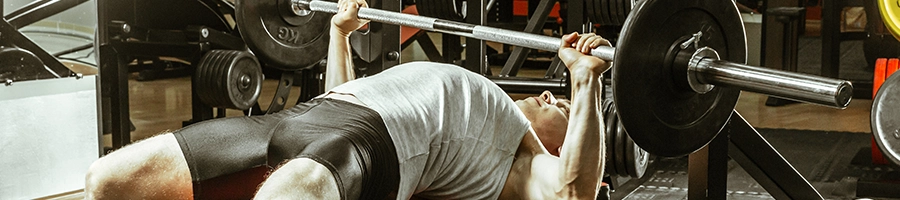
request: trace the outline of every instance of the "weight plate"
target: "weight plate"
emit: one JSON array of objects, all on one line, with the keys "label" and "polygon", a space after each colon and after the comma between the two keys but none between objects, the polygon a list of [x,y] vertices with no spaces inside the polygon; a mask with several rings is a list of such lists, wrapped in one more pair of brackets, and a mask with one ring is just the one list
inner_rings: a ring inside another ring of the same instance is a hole
[{"label": "weight plate", "polygon": [[196,67],[196,71],[193,78],[192,82],[192,86],[203,104],[204,103],[208,105],[214,105],[218,104],[215,97],[215,88],[213,83],[214,79],[212,74],[211,66],[215,66],[216,59],[212,59],[217,55],[213,53],[207,52],[201,59],[198,63]]},{"label": "weight plate", "polygon": [[200,62],[198,69],[202,69],[196,73],[200,75],[200,76],[192,81],[197,83],[200,87],[195,90],[201,98],[201,101],[209,105],[214,107],[221,104],[219,100],[221,96],[220,93],[221,87],[218,87],[216,83],[220,77],[215,75],[221,64],[221,54],[214,50],[206,53],[203,59],[204,62]]},{"label": "weight plate", "polygon": [[612,74],[614,95],[614,101],[618,110],[619,124],[625,126],[636,143],[652,154],[671,157],[685,155],[695,151],[707,144],[725,125],[732,113],[740,91],[724,87],[718,87],[705,94],[699,94],[687,89],[675,86],[678,79],[686,74],[672,72],[683,70],[674,69],[672,63],[666,63],[669,50],[682,41],[683,36],[689,36],[699,31],[703,33],[699,41],[700,46],[707,46],[717,50],[722,59],[737,63],[744,63],[746,58],[745,37],[741,19],[733,1],[716,1],[694,0],[675,1],[663,0],[646,0],[641,6],[637,7],[626,21],[620,34]]},{"label": "weight plate", "polygon": [[894,36],[896,38],[900,41],[900,1],[896,0],[877,0],[879,9],[883,20],[882,20],[886,26]]},{"label": "weight plate", "polygon": [[627,131],[625,129],[621,129],[621,132],[619,134],[623,135],[625,147],[624,146],[625,168],[626,173],[628,176],[635,177],[637,173],[635,162],[637,162],[634,149],[635,145],[632,139],[627,135]]},{"label": "weight plate", "polygon": [[247,110],[255,104],[261,92],[263,77],[260,65],[256,59],[250,54],[246,52],[236,52],[230,60],[229,65],[228,75],[226,78],[226,86],[228,93],[231,108],[242,110]]},{"label": "weight plate", "polygon": [[210,106],[245,110],[250,108],[257,100],[261,91],[263,77],[260,65],[254,56],[245,51],[221,50],[212,50],[203,56],[197,66],[197,70],[193,81],[193,85],[201,101]]},{"label": "weight plate", "polygon": [[619,17],[618,17],[620,13],[619,14],[618,7],[619,7],[618,2],[621,0],[606,0],[609,2],[609,6],[607,9],[609,12],[611,17],[610,17],[612,21],[611,25],[621,25],[622,21],[618,21],[620,20]]},{"label": "weight plate", "polygon": [[600,5],[599,11],[602,12],[601,15],[604,19],[605,23],[602,25],[608,26],[613,25],[613,21],[614,22],[611,16],[610,9],[609,9],[611,4],[610,3],[611,0],[602,0],[602,2]]},{"label": "weight plate", "polygon": [[296,70],[305,68],[316,63],[327,55],[331,14],[323,12],[310,12],[304,16],[298,16],[291,11],[291,0],[237,0],[235,9],[237,26],[244,41],[260,60],[268,66],[283,70]]},{"label": "weight plate", "polygon": [[600,1],[598,0],[584,0],[584,4],[587,16],[588,15],[589,20],[595,23],[602,23],[597,16],[596,9],[594,9],[595,7],[596,1]]},{"label": "weight plate", "polygon": [[900,164],[900,118],[897,117],[900,116],[900,89],[900,75],[893,75],[886,79],[877,92],[872,106],[871,115],[871,124],[875,140],[885,156],[896,164]]},{"label": "weight plate", "polygon": [[636,178],[641,178],[645,173],[649,165],[649,154],[644,150],[634,143],[634,142],[626,130],[624,134],[626,135],[626,144],[628,145],[626,154],[629,166],[628,165],[629,176]]},{"label": "weight plate", "polygon": [[[625,143],[625,139],[623,135],[624,131],[624,127],[619,124],[619,119],[615,117],[612,118],[616,118],[617,124],[614,130],[615,134],[615,141],[614,152],[616,159],[615,163],[616,165],[617,171],[620,176],[627,176],[627,170],[625,163],[626,163],[625,148],[626,147]],[[617,109],[614,105],[613,110]]]},{"label": "weight plate", "polygon": [[[633,177],[640,178],[645,174],[649,167],[650,163],[650,154],[645,150],[631,140],[632,139],[629,134],[629,138],[632,142],[634,144],[635,167],[636,172]],[[626,133],[627,135],[627,131],[626,129]]]},{"label": "weight plate", "polygon": [[611,112],[612,102],[609,102],[607,106],[603,109],[605,110],[604,114],[605,124],[605,140],[607,160],[606,165],[606,171],[611,175],[617,175],[618,173],[615,163],[615,159],[616,155],[614,149],[615,142],[614,141],[615,136],[616,124],[615,118],[615,114]]},{"label": "weight plate", "polygon": [[222,82],[224,82],[223,78],[225,73],[228,69],[227,62],[228,56],[227,54],[231,51],[215,51],[215,53],[210,53],[213,57],[214,61],[213,65],[210,65],[209,68],[211,76],[208,76],[211,78],[209,90],[214,92],[212,97],[215,104],[210,104],[218,107],[226,107],[225,98],[227,98],[227,89]]}]

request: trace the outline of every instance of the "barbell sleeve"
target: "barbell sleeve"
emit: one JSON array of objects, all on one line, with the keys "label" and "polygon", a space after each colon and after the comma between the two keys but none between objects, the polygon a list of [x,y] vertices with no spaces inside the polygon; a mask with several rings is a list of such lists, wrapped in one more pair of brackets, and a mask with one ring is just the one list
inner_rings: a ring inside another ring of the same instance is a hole
[{"label": "barbell sleeve", "polygon": [[[746,65],[715,59],[701,59],[701,67],[688,69],[700,74],[697,78],[701,82],[713,85],[738,88],[744,90],[777,96],[800,101],[841,108],[847,107],[852,96],[852,85],[847,81],[816,76],[775,70],[759,67]],[[445,33],[529,48],[548,51],[557,52],[561,43],[560,38],[458,22],[428,17],[368,8],[360,8],[358,18],[377,22],[417,28],[429,31]],[[307,9],[318,12],[338,13],[338,3],[316,0],[292,0],[293,3],[302,9]],[[591,50],[590,55],[609,61],[614,60],[616,48],[607,46],[602,46]]]},{"label": "barbell sleeve", "polygon": [[754,92],[776,96],[794,100],[841,108],[847,107],[852,98],[852,85],[849,81],[790,72],[746,65],[714,59],[702,59],[694,71],[700,74],[698,77],[700,82],[720,86],[736,88],[746,91]]}]

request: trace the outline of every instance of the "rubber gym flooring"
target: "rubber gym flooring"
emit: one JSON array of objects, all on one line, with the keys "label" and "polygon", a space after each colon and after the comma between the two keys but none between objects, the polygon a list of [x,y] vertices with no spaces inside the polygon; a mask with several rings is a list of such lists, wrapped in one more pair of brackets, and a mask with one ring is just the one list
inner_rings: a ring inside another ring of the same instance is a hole
[{"label": "rubber gym flooring", "polygon": [[[786,159],[827,199],[856,199],[857,184],[858,180],[869,180],[898,173],[900,168],[893,166],[875,166],[861,160],[867,158],[870,136],[865,134],[842,132],[774,129],[757,129],[782,155]],[[652,165],[653,170],[647,173],[652,175],[640,186],[630,188],[626,185],[621,187],[616,191],[612,192],[613,199],[623,198],[628,199],[687,199],[687,156],[678,158],[657,158]],[[770,199],[774,198],[735,162],[729,161],[727,199]]]}]

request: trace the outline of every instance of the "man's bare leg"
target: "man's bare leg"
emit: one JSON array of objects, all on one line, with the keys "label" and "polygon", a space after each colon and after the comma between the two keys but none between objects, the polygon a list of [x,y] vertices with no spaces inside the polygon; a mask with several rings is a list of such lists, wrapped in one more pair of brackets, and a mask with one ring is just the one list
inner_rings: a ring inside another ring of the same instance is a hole
[{"label": "man's bare leg", "polygon": [[125,147],[99,159],[90,166],[86,179],[85,198],[90,199],[192,199],[192,185],[190,172],[180,147],[172,133],[161,134]]},{"label": "man's bare leg", "polygon": [[255,199],[340,199],[340,195],[338,187],[334,177],[331,172],[323,165],[313,160],[306,158],[298,158],[290,161],[283,165],[272,173],[261,186]]}]

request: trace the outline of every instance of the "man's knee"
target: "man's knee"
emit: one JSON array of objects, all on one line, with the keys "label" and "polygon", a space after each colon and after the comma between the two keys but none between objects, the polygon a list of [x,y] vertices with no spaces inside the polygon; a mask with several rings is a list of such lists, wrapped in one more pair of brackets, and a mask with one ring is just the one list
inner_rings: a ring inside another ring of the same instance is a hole
[{"label": "man's knee", "polygon": [[126,174],[118,174],[116,168],[125,167],[116,165],[107,157],[102,157],[90,165],[85,178],[85,199],[113,199],[118,198],[116,194],[123,192],[121,187],[115,187],[118,186],[125,186],[121,184],[118,184],[128,177]]},{"label": "man's knee", "polygon": [[262,185],[255,199],[340,199],[340,194],[339,189],[335,178],[329,169],[323,165],[310,159],[304,158],[299,158],[286,163],[273,172],[267,180]]},{"label": "man's knee", "polygon": [[87,199],[119,199],[135,197],[139,198],[163,195],[157,197],[174,197],[186,195],[190,197],[191,189],[190,173],[176,140],[171,134],[167,134],[154,137],[123,148],[99,159],[91,165],[85,178],[85,191]]}]

